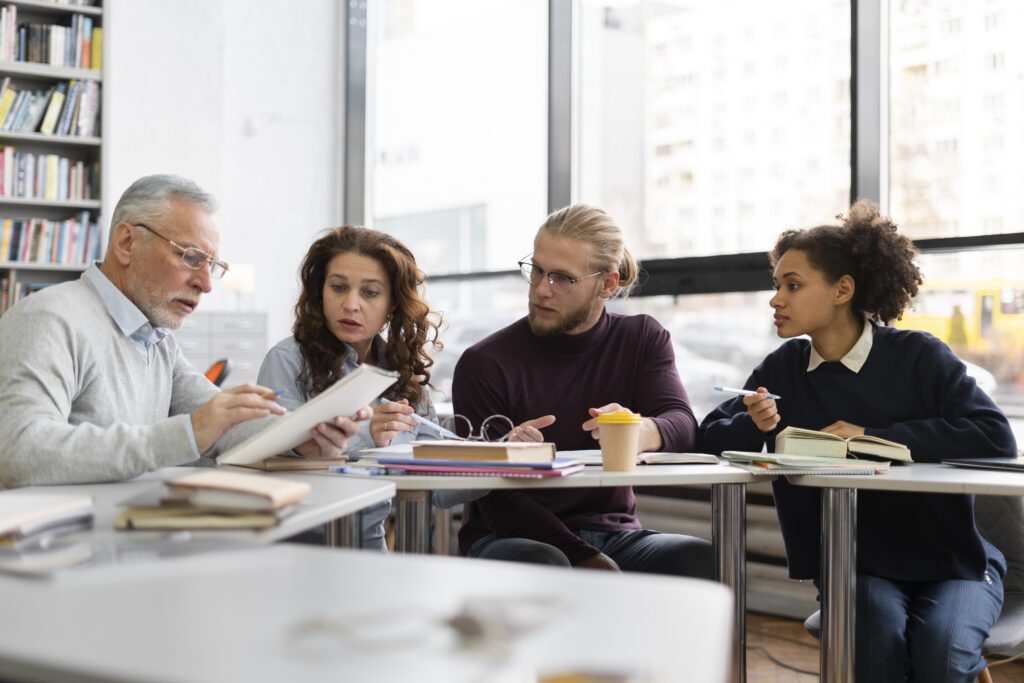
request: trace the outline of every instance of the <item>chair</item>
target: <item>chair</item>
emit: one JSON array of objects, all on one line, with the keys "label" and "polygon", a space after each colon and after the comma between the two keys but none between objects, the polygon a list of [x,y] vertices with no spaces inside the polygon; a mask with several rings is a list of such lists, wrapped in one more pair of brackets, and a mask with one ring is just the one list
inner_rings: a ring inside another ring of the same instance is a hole
[{"label": "chair", "polygon": [[216,386],[220,387],[230,372],[232,368],[230,361],[226,358],[215,361],[206,371],[205,375],[208,380]]},{"label": "chair", "polygon": [[[986,655],[1015,653],[1024,643],[1024,498],[1016,496],[978,496],[975,500],[976,529],[1003,553],[1007,562],[1007,572],[1004,582],[1004,601],[1001,613],[982,649]],[[805,629],[816,638],[820,638],[820,610],[810,615],[804,622]],[[987,669],[978,676],[977,683],[992,683],[991,673]]]}]

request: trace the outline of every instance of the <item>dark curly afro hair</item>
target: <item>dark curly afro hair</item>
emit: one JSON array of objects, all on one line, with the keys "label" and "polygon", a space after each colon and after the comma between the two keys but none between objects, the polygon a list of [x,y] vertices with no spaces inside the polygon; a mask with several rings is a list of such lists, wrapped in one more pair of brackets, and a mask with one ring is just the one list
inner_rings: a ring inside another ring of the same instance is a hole
[{"label": "dark curly afro hair", "polygon": [[784,253],[793,248],[804,252],[812,266],[824,274],[831,283],[845,275],[851,276],[856,284],[851,311],[856,315],[867,314],[884,323],[900,318],[918,291],[923,279],[915,260],[917,252],[910,239],[897,233],[897,226],[888,218],[880,215],[878,207],[869,201],[859,200],[851,207],[847,217],[839,216],[840,225],[824,225],[802,230],[787,230],[781,234],[770,254],[772,266],[776,265]]}]

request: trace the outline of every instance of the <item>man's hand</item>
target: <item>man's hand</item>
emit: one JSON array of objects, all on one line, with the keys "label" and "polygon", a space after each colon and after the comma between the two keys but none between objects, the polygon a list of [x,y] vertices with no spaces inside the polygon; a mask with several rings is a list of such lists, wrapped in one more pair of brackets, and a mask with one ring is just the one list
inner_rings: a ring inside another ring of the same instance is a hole
[{"label": "man's hand", "polygon": [[622,571],[615,562],[609,557],[603,553],[600,553],[580,562],[574,566],[581,568],[606,570],[620,572]]},{"label": "man's hand", "polygon": [[311,431],[312,438],[294,449],[304,457],[316,459],[341,458],[348,441],[359,429],[358,422],[369,419],[373,411],[368,407],[364,406],[351,417],[336,417],[330,422],[322,422],[316,425]]},{"label": "man's hand", "polygon": [[776,427],[781,419],[778,413],[775,399],[768,398],[768,389],[758,386],[756,394],[745,396],[742,399],[756,427],[764,433],[769,433]]},{"label": "man's hand", "polygon": [[541,417],[526,421],[513,428],[509,434],[508,441],[539,442],[544,442],[544,437],[540,430],[549,426],[556,421],[555,415],[547,415]]},{"label": "man's hand", "polygon": [[864,427],[842,421],[838,421],[820,430],[824,432],[834,434],[844,439],[856,436],[862,436],[865,432]]},{"label": "man's hand", "polygon": [[397,402],[382,403],[375,406],[370,421],[370,432],[376,446],[381,447],[387,446],[399,433],[414,430],[418,424],[411,416],[414,412],[413,408],[409,405],[407,399]]},{"label": "man's hand", "polygon": [[[639,453],[659,451],[662,447],[663,441],[659,430],[654,420],[644,417],[641,424],[638,448]],[[600,433],[597,418],[602,414],[628,409],[617,403],[613,403],[597,408],[589,408],[588,412],[591,416],[590,420],[585,421],[582,425],[582,429],[589,432],[594,440],[600,440]]]},{"label": "man's hand", "polygon": [[281,415],[287,411],[272,399],[264,397],[275,395],[272,390],[253,384],[245,384],[220,393],[213,397],[191,415],[192,425],[197,447],[200,453],[206,452],[235,425],[250,420],[265,417],[271,414]]}]

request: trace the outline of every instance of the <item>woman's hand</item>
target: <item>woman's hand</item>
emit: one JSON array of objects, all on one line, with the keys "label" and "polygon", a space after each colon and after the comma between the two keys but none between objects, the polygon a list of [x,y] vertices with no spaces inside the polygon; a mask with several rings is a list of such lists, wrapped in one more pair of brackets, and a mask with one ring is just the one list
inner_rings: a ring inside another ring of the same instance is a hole
[{"label": "woman's hand", "polygon": [[415,411],[405,398],[400,401],[381,403],[375,406],[370,421],[370,433],[376,446],[381,447],[388,446],[399,433],[415,430],[416,422],[411,416]]},{"label": "woman's hand", "polygon": [[756,394],[745,396],[742,399],[756,427],[764,433],[769,433],[777,426],[781,419],[777,412],[776,400],[768,397],[768,390],[763,387],[757,387]]},{"label": "woman's hand", "polygon": [[863,427],[842,421],[838,421],[820,430],[824,432],[834,434],[844,439],[856,436],[864,435],[865,431]]}]

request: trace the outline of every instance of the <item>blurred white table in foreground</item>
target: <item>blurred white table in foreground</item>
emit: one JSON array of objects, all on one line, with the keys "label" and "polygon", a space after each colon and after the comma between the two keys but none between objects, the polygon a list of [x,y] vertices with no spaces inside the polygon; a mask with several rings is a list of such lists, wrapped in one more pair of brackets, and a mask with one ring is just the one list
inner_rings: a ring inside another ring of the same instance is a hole
[{"label": "blurred white table in foreground", "polygon": [[[732,599],[726,588],[698,580],[533,567],[518,564],[411,555],[388,557],[374,553],[290,545],[239,549],[184,558],[93,568],[42,581],[0,576],[0,601],[8,618],[0,620],[0,679],[42,681],[355,681],[536,682],[537,676],[572,671],[611,674],[633,673],[647,683],[678,681],[724,682],[729,673]],[[453,618],[460,614],[463,633],[481,630],[492,637],[460,639]]]},{"label": "blurred white table in foreground", "polygon": [[[716,578],[733,589],[735,634],[733,650],[733,682],[745,682],[745,617],[746,575],[745,562],[746,528],[745,503],[746,484],[766,480],[742,469],[725,464],[688,464],[684,465],[641,465],[631,472],[606,472],[600,467],[586,467],[584,471],[564,478],[526,479],[495,476],[478,477],[456,476],[376,476],[369,479],[392,481],[398,489],[396,516],[396,548],[404,552],[428,552],[434,512],[431,503],[431,492],[440,490],[560,489],[623,486],[677,486],[712,485],[712,541],[714,546]],[[447,529],[447,516],[442,514],[443,519],[436,524],[437,528]],[[325,472],[321,475],[340,477],[348,475],[333,475]]]}]

